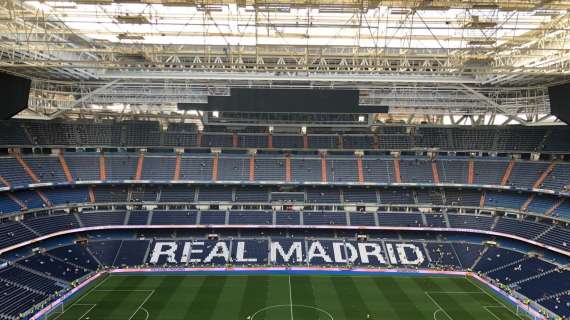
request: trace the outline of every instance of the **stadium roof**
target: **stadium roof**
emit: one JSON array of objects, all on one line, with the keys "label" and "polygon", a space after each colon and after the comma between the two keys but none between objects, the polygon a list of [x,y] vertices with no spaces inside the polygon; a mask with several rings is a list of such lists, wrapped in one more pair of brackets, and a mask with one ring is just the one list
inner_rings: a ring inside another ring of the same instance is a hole
[{"label": "stadium roof", "polygon": [[178,102],[201,102],[208,95],[226,95],[230,87],[240,86],[334,88],[360,88],[362,104],[389,104],[392,113],[409,114],[432,113],[458,115],[502,114],[520,118],[524,114],[535,122],[549,113],[546,85],[564,82],[570,73],[570,1],[507,0],[481,1],[303,1],[288,0],[254,1],[225,1],[148,0],[134,1],[82,0],[74,1],[24,1],[8,0],[0,3],[1,69],[34,79],[31,106],[38,111],[65,110],[96,105],[130,104],[143,108],[172,105]]}]

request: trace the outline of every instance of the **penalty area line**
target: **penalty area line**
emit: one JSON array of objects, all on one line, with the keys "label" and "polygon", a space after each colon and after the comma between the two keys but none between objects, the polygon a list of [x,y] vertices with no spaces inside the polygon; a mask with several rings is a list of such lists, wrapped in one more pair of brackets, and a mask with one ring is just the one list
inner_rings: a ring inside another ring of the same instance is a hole
[{"label": "penalty area line", "polygon": [[[142,309],[144,305],[152,296],[155,292],[155,290],[136,290],[139,291],[145,291],[150,292],[147,296],[135,311],[128,319],[129,320],[130,320]],[[145,319],[148,319],[149,315],[148,310],[144,309],[147,315]]]},{"label": "penalty area line", "polygon": [[520,320],[525,320],[519,314],[514,312],[510,307],[504,303],[507,301],[503,301],[493,294],[489,293],[486,289],[486,288],[481,287],[478,283],[474,281],[470,278],[468,278],[468,281],[472,283],[473,285],[479,289],[485,294],[497,302],[498,302],[499,306],[501,306],[507,309],[508,310]]},{"label": "penalty area line", "polygon": [[424,292],[428,297],[435,305],[438,309],[439,310],[434,311],[434,320],[438,320],[436,318],[436,315],[437,311],[441,310],[448,318],[450,320],[454,320],[444,308],[431,296],[429,292],[426,291]]},{"label": "penalty area line", "polygon": [[483,310],[484,309],[489,313],[495,318],[499,320],[503,320],[501,318],[496,315],[493,311],[490,310],[493,308],[498,308],[507,309],[503,306],[483,306]]}]

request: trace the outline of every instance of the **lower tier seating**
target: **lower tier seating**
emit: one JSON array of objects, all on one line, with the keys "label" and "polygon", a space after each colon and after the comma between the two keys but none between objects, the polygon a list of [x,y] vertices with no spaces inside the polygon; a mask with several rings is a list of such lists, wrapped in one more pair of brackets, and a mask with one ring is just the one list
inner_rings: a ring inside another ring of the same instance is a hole
[{"label": "lower tier seating", "polygon": [[[173,237],[170,230],[152,235],[152,240],[127,238],[115,235],[90,238],[87,243],[65,242],[36,254],[11,261],[0,270],[0,292],[4,302],[0,307],[0,318],[16,317],[49,298],[54,297],[56,292],[70,288],[70,283],[102,267],[113,267],[150,265],[155,267],[168,266],[172,267],[234,264],[239,265],[268,265],[299,264],[304,266],[345,265],[385,267],[416,267],[452,270],[472,270],[484,276],[524,295],[563,317],[570,315],[569,301],[570,272],[561,265],[540,259],[535,255],[529,255],[517,248],[489,246],[480,242],[436,240],[436,237],[420,240],[374,238],[366,242],[358,242],[351,238],[338,238],[312,233],[311,237],[268,233],[255,235],[255,230],[251,230],[249,238],[221,235],[220,239],[208,239],[198,233],[188,233],[188,238]],[[184,256],[182,249],[187,244],[193,248],[189,258]],[[210,253],[228,251],[227,256]],[[363,254],[363,252],[377,252],[373,254]],[[291,250],[296,254],[286,255]]]}]

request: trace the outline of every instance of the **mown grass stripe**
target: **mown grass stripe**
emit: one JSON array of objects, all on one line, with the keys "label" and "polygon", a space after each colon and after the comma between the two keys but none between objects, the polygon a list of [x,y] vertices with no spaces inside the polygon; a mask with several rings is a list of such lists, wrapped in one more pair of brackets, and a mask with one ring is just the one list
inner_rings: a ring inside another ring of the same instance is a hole
[{"label": "mown grass stripe", "polygon": [[269,288],[270,276],[249,276],[246,283],[245,288],[242,295],[241,304],[241,308],[239,312],[240,319],[244,319],[248,316],[250,316],[256,311],[266,307],[267,300]]},{"label": "mown grass stripe", "polygon": [[438,280],[430,278],[426,278],[425,280],[420,282],[416,281],[437,303],[448,314],[454,319],[459,317],[466,320],[487,319],[490,315],[481,306],[478,299],[481,293],[477,290],[473,289],[464,278],[449,278]]},{"label": "mown grass stripe", "polygon": [[356,286],[352,277],[331,277],[332,282],[339,300],[343,307],[344,316],[348,319],[364,319],[369,312],[370,312],[367,306],[364,302]]},{"label": "mown grass stripe", "polygon": [[454,319],[461,317],[462,320],[474,320],[478,319],[480,320],[487,319],[490,315],[484,310],[481,305],[477,303],[473,303],[473,297],[469,294],[433,293],[429,293],[432,298]]},{"label": "mown grass stripe", "polygon": [[206,276],[204,280],[195,295],[193,300],[188,306],[185,313],[184,319],[196,319],[205,320],[210,319],[218,303],[219,297],[224,287],[227,277],[228,276],[221,276],[217,275],[215,276]]},{"label": "mown grass stripe", "polygon": [[[291,276],[291,282],[292,303],[297,304],[311,306],[317,306],[315,302],[315,296],[313,284],[313,278],[309,276]],[[319,316],[320,316],[318,311],[314,309],[306,309],[294,308],[293,311],[294,315],[294,319],[301,320],[320,319]],[[288,287],[283,289],[289,290]]]},{"label": "mown grass stripe", "polygon": [[[99,288],[94,292],[101,298],[97,299],[105,305],[98,306],[94,308],[94,313],[90,316],[93,318],[102,318],[115,319],[128,318],[135,313],[140,304],[152,293],[153,288],[147,288],[144,283],[148,281],[148,278],[140,277],[135,277],[132,279],[126,279],[127,284],[110,289],[106,288]],[[125,284],[125,280],[122,280],[123,284]],[[146,291],[139,291],[141,290],[148,290]]]},{"label": "mown grass stripe", "polygon": [[387,277],[375,277],[373,280],[378,289],[386,293],[387,302],[392,305],[392,309],[397,310],[397,314],[400,319],[422,319],[422,313],[413,300],[407,295],[407,290],[401,287],[399,282],[393,278]]},{"label": "mown grass stripe", "polygon": [[172,308],[177,307],[181,301],[180,296],[182,294],[188,295],[187,291],[183,293],[180,289],[185,282],[185,278],[176,276],[164,276],[156,287],[156,293],[161,299],[153,299],[148,302],[148,309],[153,310],[151,317],[153,318],[162,319],[166,317]]},{"label": "mown grass stripe", "polygon": [[392,304],[388,302],[387,293],[379,289],[374,283],[373,276],[371,277],[353,277],[357,290],[359,290],[364,303],[368,306],[372,319],[376,319],[380,316],[385,319],[400,319]]}]

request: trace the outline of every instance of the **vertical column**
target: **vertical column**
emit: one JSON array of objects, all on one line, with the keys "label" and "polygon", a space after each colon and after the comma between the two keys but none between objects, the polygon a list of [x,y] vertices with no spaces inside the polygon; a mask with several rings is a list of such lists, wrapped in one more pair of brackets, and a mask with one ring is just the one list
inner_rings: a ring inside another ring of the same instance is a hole
[{"label": "vertical column", "polygon": [[100,179],[100,180],[104,181],[107,180],[106,171],[105,159],[104,155],[100,155],[99,160],[99,167],[100,175],[99,173]]},{"label": "vertical column", "polygon": [[285,158],[285,162],[286,180],[287,182],[291,182],[292,178],[291,180],[292,173],[291,175],[291,158],[289,154],[287,154]]},{"label": "vertical column", "polygon": [[399,157],[395,158],[393,162],[394,162],[394,171],[395,179],[396,183],[402,183],[402,181],[400,171],[400,164]]},{"label": "vertical column", "polygon": [[372,144],[373,149],[380,149],[380,137],[376,134],[374,134],[373,137],[373,146]]},{"label": "vertical column", "polygon": [[439,184],[440,183],[440,179],[437,166],[437,162],[436,161],[432,161],[431,164],[433,178],[435,183]]},{"label": "vertical column", "polygon": [[199,147],[202,145],[202,132],[200,131],[197,132],[197,137],[196,146]]},{"label": "vertical column", "polygon": [[306,150],[309,146],[308,136],[309,135],[305,134],[303,136],[303,145]]},{"label": "vertical column", "polygon": [[0,183],[4,184],[6,187],[10,187],[11,185],[8,181],[1,176],[0,177]]},{"label": "vertical column", "polygon": [[561,204],[565,202],[565,198],[563,198],[556,201],[556,202],[553,206],[546,211],[545,214],[547,216],[551,215]]},{"label": "vertical column", "polygon": [[60,164],[63,170],[66,177],[66,179],[68,183],[72,183],[73,181],[73,177],[71,173],[64,157],[63,152],[60,151],[59,155],[58,156]]},{"label": "vertical column", "polygon": [[92,186],[88,187],[88,190],[89,200],[91,203],[95,203],[96,200],[94,192],[92,187],[90,187]]},{"label": "vertical column", "polygon": [[510,175],[515,164],[515,160],[513,159],[512,158],[509,162],[508,166],[506,169],[501,181],[501,185],[504,186],[506,186],[509,180],[510,176]]},{"label": "vertical column", "polygon": [[253,154],[250,155],[249,164],[249,181],[251,182],[255,181],[255,155]]},{"label": "vertical column", "polygon": [[235,148],[237,148],[239,143],[238,142],[238,135],[236,131],[234,130],[232,133],[232,146]]},{"label": "vertical column", "polygon": [[327,167],[327,163],[325,153],[321,153],[321,174],[323,184],[328,182]]},{"label": "vertical column", "polygon": [[556,162],[552,162],[548,167],[541,175],[534,184],[533,187],[534,189],[540,188],[540,187],[549,174],[553,171],[556,165]]},{"label": "vertical column", "polygon": [[175,166],[175,170],[173,178],[174,182],[175,181],[179,180],[180,176],[181,160],[181,154],[177,152]]},{"label": "vertical column", "polygon": [[20,164],[24,170],[26,172],[33,182],[37,183],[41,181],[39,179],[27,164],[18,152],[17,154],[16,152],[15,156],[17,160]]},{"label": "vertical column", "polygon": [[218,170],[219,155],[217,152],[213,160],[212,173],[212,180],[217,182]]},{"label": "vertical column", "polygon": [[474,182],[474,163],[473,159],[469,159],[468,162],[468,178],[467,183],[469,184],[473,184]]},{"label": "vertical column", "polygon": [[485,206],[486,196],[485,192],[482,192],[479,204],[479,207],[482,208]]},{"label": "vertical column", "polygon": [[362,185],[365,181],[363,170],[363,165],[362,158],[361,156],[357,156],[357,166],[358,178],[358,182]]},{"label": "vertical column", "polygon": [[525,211],[529,208],[528,207],[530,204],[534,199],[535,195],[533,194],[532,193],[521,207],[520,209],[521,211]]},{"label": "vertical column", "polygon": [[138,159],[136,173],[135,180],[141,180],[142,176],[143,165],[144,161],[144,152],[141,151]]},{"label": "vertical column", "polygon": [[13,194],[8,192],[9,193],[6,193],[10,199],[19,205],[21,209],[27,209],[27,206],[19,199],[14,195]]},{"label": "vertical column", "polygon": [[343,136],[339,134],[337,137],[337,144],[339,149],[343,149],[344,148],[343,143]]},{"label": "vertical column", "polygon": [[38,195],[42,200],[44,202],[46,206],[51,207],[52,205],[51,201],[48,198],[44,193],[39,190],[36,190],[36,192]]},{"label": "vertical column", "polygon": [[269,133],[267,137],[267,147],[269,148],[273,148],[273,138],[272,133]]}]

